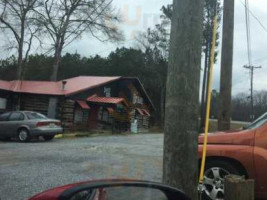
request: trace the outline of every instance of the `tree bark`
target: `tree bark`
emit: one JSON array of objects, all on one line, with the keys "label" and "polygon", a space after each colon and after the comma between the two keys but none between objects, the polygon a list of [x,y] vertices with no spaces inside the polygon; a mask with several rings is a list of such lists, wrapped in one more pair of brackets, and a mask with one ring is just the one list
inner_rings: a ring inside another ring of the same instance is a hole
[{"label": "tree bark", "polygon": [[52,69],[52,73],[50,77],[50,80],[53,81],[57,81],[58,77],[58,73],[61,56],[61,53],[56,44],[56,48],[55,50],[53,62]]},{"label": "tree bark", "polygon": [[164,183],[178,188],[182,190],[193,200],[198,198],[197,189],[198,168],[197,151],[198,130],[199,102],[200,70],[201,62],[201,46],[203,10],[203,0],[175,0],[173,3],[173,10],[171,34],[168,76],[167,80],[166,97],[165,129],[164,146],[163,171],[163,181]]},{"label": "tree bark", "polygon": [[163,85],[162,84],[161,91],[161,116],[160,114],[161,118],[161,127],[164,128],[165,113],[165,100],[166,94],[165,96],[166,92],[166,87]]},{"label": "tree bark", "polygon": [[22,80],[22,73],[23,57],[23,46],[22,41],[19,45],[18,50],[18,59],[17,74],[17,80]]},{"label": "tree bark", "polygon": [[20,33],[20,37],[18,41],[18,63],[17,78],[18,80],[22,80],[23,79],[22,75],[23,67],[23,56],[24,42],[25,26],[25,15],[23,15],[21,19],[21,23],[20,28],[21,32]]},{"label": "tree bark", "polygon": [[[60,65],[61,54],[63,47],[63,43],[61,47],[61,44],[58,38],[58,41],[56,45],[55,46],[54,60],[52,68],[53,70],[51,75],[50,78],[51,81],[57,81],[58,77],[59,63]],[[48,113],[48,117],[53,119],[56,118],[57,113],[56,112],[57,105],[58,101],[57,97],[51,97],[49,98]]]},{"label": "tree bark", "polygon": [[[18,58],[17,75],[17,80],[19,80],[18,84],[20,85],[17,87],[21,87],[22,82],[19,82],[23,80],[22,74],[23,70],[23,56],[24,42],[25,26],[25,15],[23,15],[21,19],[21,28],[20,37],[18,41]],[[15,110],[20,110],[21,104],[21,95],[19,92],[18,96],[18,100],[17,109]]]},{"label": "tree bark", "polygon": [[230,130],[231,110],[231,106],[232,84],[232,75],[233,55],[233,51],[234,29],[234,0],[224,0],[224,4],[223,25],[223,30],[222,49],[221,68],[220,91],[220,103],[218,119],[218,130]]}]

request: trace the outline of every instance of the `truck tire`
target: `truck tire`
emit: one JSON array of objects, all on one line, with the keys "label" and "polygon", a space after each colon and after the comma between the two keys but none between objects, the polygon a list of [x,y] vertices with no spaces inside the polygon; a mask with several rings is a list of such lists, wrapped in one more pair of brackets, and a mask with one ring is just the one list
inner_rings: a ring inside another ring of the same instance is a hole
[{"label": "truck tire", "polygon": [[207,200],[211,200],[224,199],[224,188],[225,176],[231,174],[240,175],[240,173],[238,169],[233,165],[228,162],[220,160],[210,160],[212,161],[207,161],[205,168],[203,184],[203,188],[202,199]]}]

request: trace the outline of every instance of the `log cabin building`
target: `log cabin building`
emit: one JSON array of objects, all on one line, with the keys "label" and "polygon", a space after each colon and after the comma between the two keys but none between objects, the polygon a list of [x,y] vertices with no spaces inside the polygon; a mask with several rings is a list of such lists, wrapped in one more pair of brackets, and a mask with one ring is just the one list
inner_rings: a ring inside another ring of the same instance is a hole
[{"label": "log cabin building", "polygon": [[117,131],[126,131],[130,130],[132,124],[137,124],[138,133],[148,131],[150,124],[150,113],[154,111],[154,106],[138,78],[116,77],[80,76],[56,82],[34,81],[0,81],[0,113],[15,110],[27,110],[39,112],[48,116],[49,99],[52,97],[56,99],[57,104],[54,118],[60,119],[63,127],[65,131],[85,131],[95,129],[99,129]]}]

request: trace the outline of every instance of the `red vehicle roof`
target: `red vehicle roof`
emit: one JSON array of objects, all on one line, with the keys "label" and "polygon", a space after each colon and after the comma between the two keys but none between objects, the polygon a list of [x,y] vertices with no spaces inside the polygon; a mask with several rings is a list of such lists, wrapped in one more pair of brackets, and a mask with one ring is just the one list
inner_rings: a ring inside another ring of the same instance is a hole
[{"label": "red vehicle roof", "polygon": [[54,82],[48,81],[0,81],[0,89],[5,90],[22,93],[40,94],[49,95],[63,95],[67,96],[76,93],[92,88],[120,79],[122,77],[108,77],[86,76],[78,76],[80,77],[76,77],[64,80],[63,81],[66,81],[65,88],[66,89],[62,90],[62,81]]}]

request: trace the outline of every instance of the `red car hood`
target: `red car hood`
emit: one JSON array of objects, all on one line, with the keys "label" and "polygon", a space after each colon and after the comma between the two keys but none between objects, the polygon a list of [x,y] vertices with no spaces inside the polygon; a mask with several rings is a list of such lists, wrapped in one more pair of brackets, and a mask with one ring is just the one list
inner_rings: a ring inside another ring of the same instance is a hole
[{"label": "red car hood", "polygon": [[[226,144],[245,145],[253,145],[254,143],[254,131],[252,130],[235,130],[237,131],[221,132],[209,133],[208,136],[208,144]],[[201,144],[203,144],[204,140],[204,134],[201,134],[198,139],[198,143]]]}]

